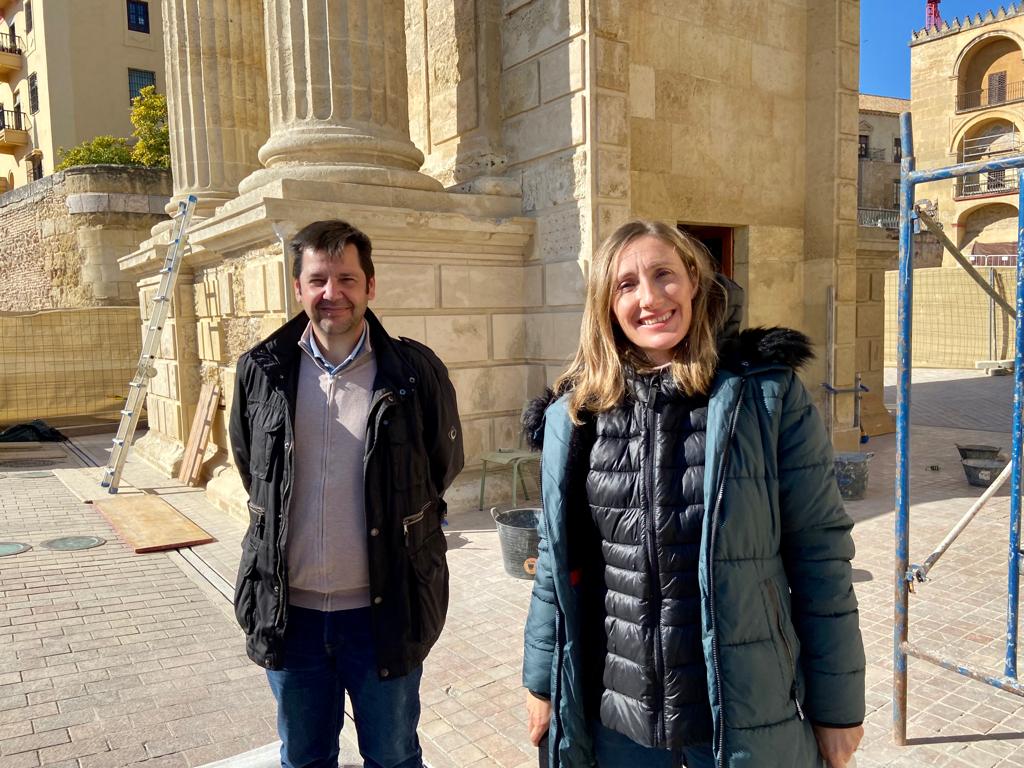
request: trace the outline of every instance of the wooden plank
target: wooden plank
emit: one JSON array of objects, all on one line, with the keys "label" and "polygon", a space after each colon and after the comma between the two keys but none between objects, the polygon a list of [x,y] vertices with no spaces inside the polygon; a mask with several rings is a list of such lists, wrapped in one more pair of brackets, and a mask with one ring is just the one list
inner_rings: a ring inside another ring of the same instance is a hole
[{"label": "wooden plank", "polygon": [[84,503],[92,503],[98,500],[130,495],[138,495],[142,492],[122,480],[117,496],[108,493],[108,489],[99,486],[104,472],[104,467],[87,467],[85,468],[60,468],[52,470],[53,474],[66,486],[71,493]]},{"label": "wooden plank", "polygon": [[115,529],[121,539],[137,553],[152,552],[191,546],[213,542],[215,539],[160,497],[140,494],[124,497],[115,496],[96,501],[95,505]]},{"label": "wooden plank", "polygon": [[203,384],[180,470],[178,480],[190,486],[197,485],[201,471],[206,448],[209,438],[213,420],[219,401],[219,386],[214,383],[208,382]]}]

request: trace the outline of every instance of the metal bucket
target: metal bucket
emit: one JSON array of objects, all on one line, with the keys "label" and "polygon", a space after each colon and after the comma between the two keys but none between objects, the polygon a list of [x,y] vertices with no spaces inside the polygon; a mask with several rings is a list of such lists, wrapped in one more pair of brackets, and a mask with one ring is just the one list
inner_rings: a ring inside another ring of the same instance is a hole
[{"label": "metal bucket", "polygon": [[1002,459],[964,459],[962,463],[966,477],[971,486],[987,487],[991,484],[1007,465],[1007,461]]},{"label": "metal bucket", "polygon": [[868,479],[868,462],[875,454],[868,452],[848,452],[835,454],[835,471],[837,482],[841,496],[845,500],[859,500],[864,498]]},{"label": "metal bucket", "polygon": [[516,578],[531,580],[535,577],[539,539],[538,528],[541,512],[540,508],[516,508],[500,512],[492,510],[492,516],[496,524],[501,547],[504,567],[507,574]]},{"label": "metal bucket", "polygon": [[962,460],[969,459],[984,459],[995,460],[999,458],[1000,448],[996,446],[977,444],[965,444],[967,445],[955,444]]}]

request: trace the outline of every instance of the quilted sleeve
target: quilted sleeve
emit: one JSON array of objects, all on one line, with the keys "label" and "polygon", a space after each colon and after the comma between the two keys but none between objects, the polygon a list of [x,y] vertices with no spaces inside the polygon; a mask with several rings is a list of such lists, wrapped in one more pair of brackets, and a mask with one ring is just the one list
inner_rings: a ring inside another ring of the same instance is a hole
[{"label": "quilted sleeve", "polygon": [[820,416],[803,384],[794,373],[783,400],[778,449],[783,558],[790,586],[793,622],[801,643],[801,663],[806,685],[804,707],[810,719],[817,724],[840,727],[860,724],[865,717],[865,657],[859,625],[858,603],[852,585],[851,561],[853,557],[852,520],[845,512],[835,479],[832,449]]}]

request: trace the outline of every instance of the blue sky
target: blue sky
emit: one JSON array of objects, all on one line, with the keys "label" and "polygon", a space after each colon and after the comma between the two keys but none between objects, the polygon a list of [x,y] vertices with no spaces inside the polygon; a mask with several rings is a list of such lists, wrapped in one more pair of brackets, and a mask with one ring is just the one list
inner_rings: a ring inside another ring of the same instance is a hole
[{"label": "blue sky", "polygon": [[[910,60],[908,44],[912,30],[924,28],[926,1],[922,0],[861,0],[861,92],[878,95],[906,98],[910,97]],[[998,9],[1001,4],[1008,5],[1010,0],[942,0],[939,8],[944,20],[950,21],[954,18]]]}]

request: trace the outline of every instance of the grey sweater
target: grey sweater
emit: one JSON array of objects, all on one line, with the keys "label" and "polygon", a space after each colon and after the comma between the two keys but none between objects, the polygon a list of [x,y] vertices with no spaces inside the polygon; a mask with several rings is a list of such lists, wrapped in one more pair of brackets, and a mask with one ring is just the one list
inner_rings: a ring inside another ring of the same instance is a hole
[{"label": "grey sweater", "polygon": [[370,605],[364,498],[363,463],[366,429],[377,365],[368,341],[363,351],[350,365],[332,376],[319,367],[308,353],[301,357],[295,419],[294,482],[290,504],[287,555],[290,604],[320,611],[348,610]]}]

